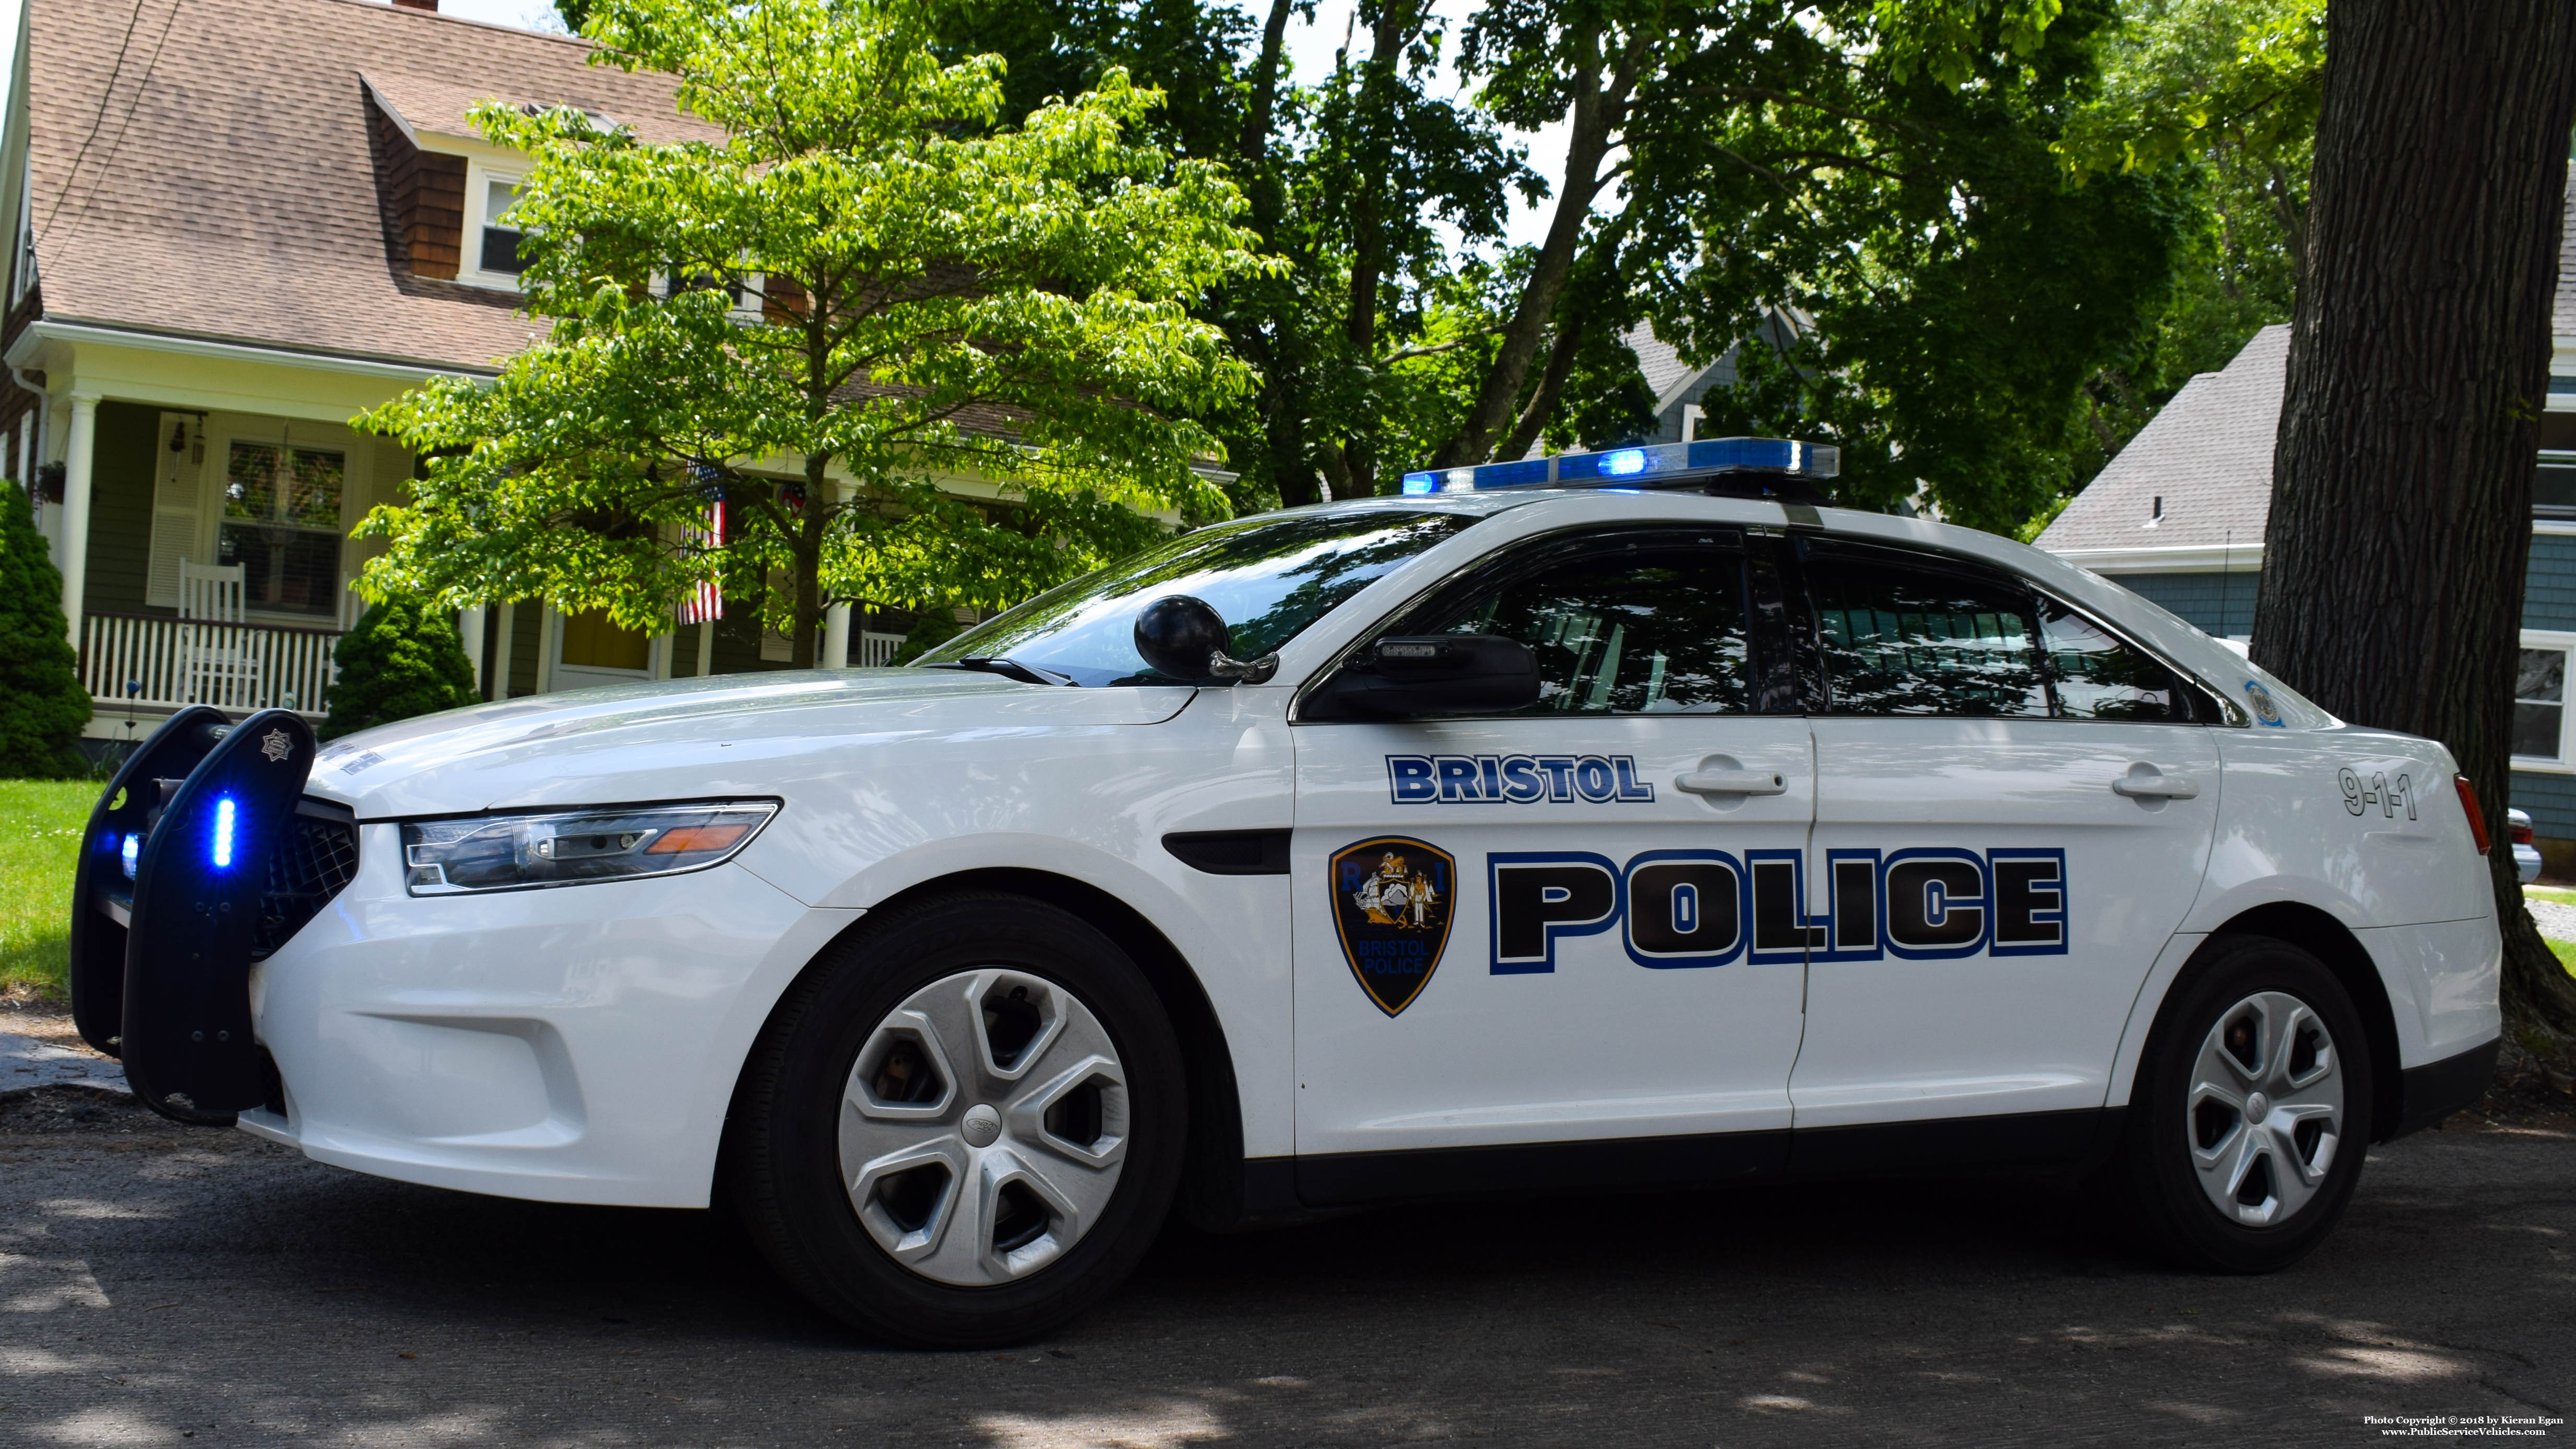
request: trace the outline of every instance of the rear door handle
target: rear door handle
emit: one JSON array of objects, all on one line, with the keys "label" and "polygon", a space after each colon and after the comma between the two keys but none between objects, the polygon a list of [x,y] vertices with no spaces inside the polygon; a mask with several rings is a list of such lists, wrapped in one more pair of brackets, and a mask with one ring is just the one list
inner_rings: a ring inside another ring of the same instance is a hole
[{"label": "rear door handle", "polygon": [[1676,787],[1686,792],[1708,795],[1770,796],[1784,794],[1788,788],[1785,778],[1780,772],[1738,769],[1710,769],[1704,768],[1681,774],[1675,781]]},{"label": "rear door handle", "polygon": [[2131,773],[2114,779],[2110,787],[2117,793],[2133,799],[2193,799],[2199,794],[2199,786],[2195,779],[2186,775],[2169,775],[2153,773]]}]

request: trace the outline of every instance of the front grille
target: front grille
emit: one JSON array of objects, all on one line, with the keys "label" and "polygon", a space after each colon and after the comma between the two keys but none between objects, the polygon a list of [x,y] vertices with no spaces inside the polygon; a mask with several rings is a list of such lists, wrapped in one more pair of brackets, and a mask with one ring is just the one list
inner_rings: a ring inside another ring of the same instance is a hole
[{"label": "front grille", "polygon": [[249,953],[252,961],[264,960],[311,920],[355,875],[358,864],[356,823],[336,808],[308,801],[300,805],[269,856],[257,930]]}]

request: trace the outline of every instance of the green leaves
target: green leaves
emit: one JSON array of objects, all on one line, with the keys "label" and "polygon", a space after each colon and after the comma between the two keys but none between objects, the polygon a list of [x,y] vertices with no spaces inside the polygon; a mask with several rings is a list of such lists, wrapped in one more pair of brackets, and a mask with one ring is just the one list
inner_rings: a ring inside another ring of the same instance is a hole
[{"label": "green leaves", "polygon": [[34,525],[28,494],[14,482],[0,482],[0,778],[75,778],[88,774],[88,762],[77,749],[83,727],[92,715],[92,700],[80,681],[61,601],[63,582],[51,559],[47,542]]},{"label": "green leaves", "polygon": [[[909,0],[596,0],[584,30],[610,48],[595,59],[676,74],[682,104],[723,136],[651,145],[566,110],[532,114],[493,105],[476,115],[490,139],[536,157],[519,204],[527,311],[554,327],[489,385],[433,383],[362,420],[432,457],[408,505],[378,511],[361,529],[392,545],[367,571],[366,588],[414,592],[454,605],[533,595],[658,631],[680,597],[711,580],[796,635],[807,658],[817,619],[832,602],[1005,604],[1135,546],[1163,519],[1223,517],[1227,502],[1199,471],[1224,450],[1197,418],[1233,405],[1253,378],[1193,309],[1218,285],[1275,271],[1235,220],[1244,203],[1219,165],[1173,158],[1135,138],[1162,98],[1113,68],[1089,91],[1042,105],[1017,126],[1000,124],[1003,68],[989,55],[944,64],[933,51],[932,8]],[[721,498],[728,528],[720,546],[703,527]]]},{"label": "green leaves", "polygon": [[317,735],[326,740],[399,720],[478,703],[472,665],[463,652],[457,632],[445,615],[402,598],[373,604],[338,642],[334,657],[337,670],[330,692],[330,713]]},{"label": "green leaves", "polygon": [[1874,0],[1869,18],[1879,37],[1890,75],[1904,83],[1923,73],[1945,86],[1961,86],[2000,60],[2032,58],[2042,49],[2048,28],[2065,10],[2064,0]]}]

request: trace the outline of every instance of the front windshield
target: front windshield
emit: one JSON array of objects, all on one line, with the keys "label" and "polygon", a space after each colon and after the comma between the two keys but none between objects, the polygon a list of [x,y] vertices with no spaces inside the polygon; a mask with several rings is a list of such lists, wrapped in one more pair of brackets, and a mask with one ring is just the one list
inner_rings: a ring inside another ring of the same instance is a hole
[{"label": "front windshield", "polygon": [[1001,657],[1068,676],[1083,687],[1177,683],[1145,666],[1132,643],[1135,615],[1145,605],[1166,595],[1187,594],[1209,603],[1228,623],[1231,656],[1248,660],[1273,652],[1385,572],[1478,521],[1479,516],[1440,512],[1374,512],[1260,518],[1201,529],[1065,584],[976,627],[924,655],[920,664],[939,664],[971,657]]}]

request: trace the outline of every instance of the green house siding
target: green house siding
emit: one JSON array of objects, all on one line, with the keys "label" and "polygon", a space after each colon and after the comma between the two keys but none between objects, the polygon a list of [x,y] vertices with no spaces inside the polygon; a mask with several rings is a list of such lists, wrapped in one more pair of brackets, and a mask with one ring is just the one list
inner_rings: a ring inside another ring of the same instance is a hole
[{"label": "green house siding", "polygon": [[91,507],[83,605],[85,612],[145,613],[153,515],[158,409],[131,404],[103,401],[97,408],[91,488]]},{"label": "green house siding", "polygon": [[2557,774],[2515,771],[2510,776],[2509,805],[2521,809],[2533,818],[2535,835],[2556,839],[2576,839],[2576,776]]},{"label": "green house siding", "polygon": [[2110,578],[2209,633],[2221,637],[2241,637],[2251,633],[2259,575],[2252,573],[2211,572],[2195,573],[2117,574]]},{"label": "green house siding", "polygon": [[2536,535],[2532,538],[2526,573],[2523,628],[2576,632],[2576,537],[2556,535]]}]

